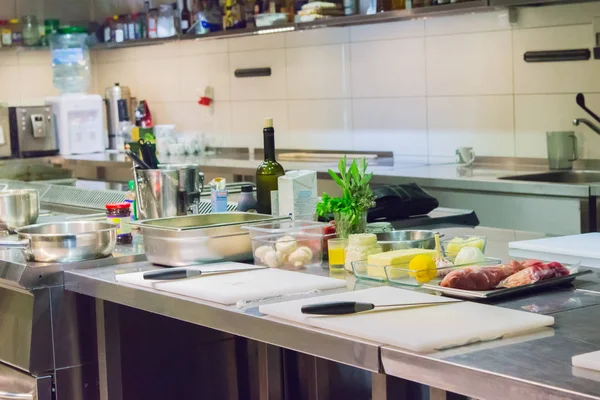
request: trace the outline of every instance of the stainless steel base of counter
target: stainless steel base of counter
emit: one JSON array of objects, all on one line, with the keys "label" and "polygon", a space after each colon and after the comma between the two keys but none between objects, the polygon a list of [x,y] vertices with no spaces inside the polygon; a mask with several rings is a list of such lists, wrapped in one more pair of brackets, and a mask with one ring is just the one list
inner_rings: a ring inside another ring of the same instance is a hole
[{"label": "stainless steel base of counter", "polygon": [[[578,291],[574,286],[495,303],[499,306],[553,315],[556,319],[556,327],[531,335],[481,343],[424,355],[357,338],[268,317],[258,313],[256,305],[246,308],[227,306],[150,289],[117,283],[114,274],[155,269],[151,264],[142,262],[110,267],[65,272],[67,290],[97,298],[97,309],[104,309],[104,314],[99,314],[99,336],[107,346],[120,346],[114,335],[120,330],[111,316],[123,310],[135,309],[244,338],[245,351],[236,352],[238,369],[241,361],[252,367],[245,373],[257,379],[241,380],[239,369],[237,383],[245,382],[251,387],[243,389],[263,399],[298,398],[368,398],[385,399],[400,398],[419,399],[409,381],[430,385],[430,399],[446,398],[447,391],[482,399],[600,399],[600,374],[572,369],[570,358],[574,355],[600,349],[600,339],[595,322],[600,313],[600,281],[596,273],[577,280],[576,287],[599,291],[595,293]],[[488,236],[487,255],[507,259],[507,242],[518,239],[542,237],[538,234],[485,228],[444,230],[448,235],[475,234]],[[337,397],[335,377],[347,376],[352,371],[366,371],[362,374],[354,373],[355,396]],[[121,375],[119,358],[110,360],[110,350],[105,353],[109,360],[100,367],[105,376]],[[357,290],[371,286],[358,281],[346,273],[334,277],[347,280],[346,290]],[[105,379],[106,391],[113,394],[109,398],[124,393],[119,380]],[[286,397],[286,389],[291,383],[302,386],[306,397]],[[341,363],[355,368],[341,375],[332,367]],[[326,269],[305,269],[304,273],[330,275]],[[175,331],[171,333],[169,340],[179,340]],[[360,387],[369,389],[367,394],[360,391]],[[177,355],[173,353],[172,362],[177,362]],[[364,383],[365,373],[371,378]],[[255,357],[241,356],[250,353]]]}]

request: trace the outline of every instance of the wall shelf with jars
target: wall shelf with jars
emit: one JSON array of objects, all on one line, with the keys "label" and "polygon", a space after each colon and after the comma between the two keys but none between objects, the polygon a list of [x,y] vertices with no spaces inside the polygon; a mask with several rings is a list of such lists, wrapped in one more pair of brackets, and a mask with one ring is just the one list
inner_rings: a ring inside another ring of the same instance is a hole
[{"label": "wall shelf with jars", "polygon": [[[222,15],[221,24],[214,27],[200,19],[177,20],[177,10],[165,17],[166,10],[148,10],[148,13],[109,17],[100,25],[96,24],[95,33],[91,35],[90,49],[105,50],[144,46],[158,45],[178,40],[195,40],[227,38],[316,29],[320,28],[349,26],[390,22],[423,18],[491,11],[497,8],[490,5],[490,0],[370,0],[368,14],[351,14],[357,10],[336,8],[313,10],[309,9],[299,15],[285,12],[283,8],[277,12],[261,13],[253,16],[255,22],[249,27],[230,21],[227,11]],[[38,23],[27,18],[20,21],[21,35],[6,41],[0,50],[15,49],[22,51],[47,50],[47,36],[56,31],[59,21],[53,20]],[[0,21],[0,31],[4,36],[13,27],[13,34],[17,26],[14,21]],[[36,43],[33,31],[38,27],[40,32],[38,39],[42,45]],[[24,40],[25,32],[30,37],[27,44]],[[226,0],[225,4],[232,4],[235,0]],[[188,33],[180,33],[185,25]],[[232,26],[223,30],[223,24]],[[349,4],[349,0],[344,0],[343,5]],[[437,5],[417,6],[421,4],[433,4]],[[336,4],[330,3],[318,2],[322,4]],[[207,5],[214,0],[208,0]],[[297,22],[287,22],[293,19]],[[209,15],[210,10],[205,11]]]}]

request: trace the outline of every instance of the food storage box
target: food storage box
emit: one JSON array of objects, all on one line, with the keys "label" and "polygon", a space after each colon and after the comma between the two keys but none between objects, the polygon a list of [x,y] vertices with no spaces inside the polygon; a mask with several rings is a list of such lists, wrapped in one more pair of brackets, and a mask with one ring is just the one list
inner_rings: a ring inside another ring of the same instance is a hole
[{"label": "food storage box", "polygon": [[362,279],[381,282],[389,282],[394,284],[412,286],[420,286],[425,283],[439,283],[447,274],[456,269],[474,265],[483,266],[499,265],[502,261],[499,259],[486,257],[484,262],[460,265],[451,265],[447,267],[419,270],[411,270],[408,263],[385,266],[370,265],[365,261],[354,262],[353,265],[354,274],[358,279]]},{"label": "food storage box", "polygon": [[324,229],[327,224],[311,221],[281,221],[263,224],[255,224],[241,227],[249,231],[251,240],[255,264],[276,268],[282,267],[293,268],[320,266],[323,258],[323,245]]},{"label": "food storage box", "polygon": [[467,247],[473,247],[478,248],[484,255],[487,241],[487,238],[484,236],[466,235],[468,236],[457,236],[451,239],[442,242],[442,249],[447,256],[454,258],[462,248]]}]

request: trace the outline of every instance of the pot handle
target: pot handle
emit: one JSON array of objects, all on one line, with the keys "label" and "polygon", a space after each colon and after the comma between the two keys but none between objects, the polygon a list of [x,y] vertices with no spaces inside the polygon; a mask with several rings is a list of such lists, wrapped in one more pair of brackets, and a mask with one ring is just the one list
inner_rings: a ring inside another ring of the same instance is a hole
[{"label": "pot handle", "polygon": [[0,249],[14,249],[12,248],[20,249],[24,249],[28,247],[29,245],[29,241],[27,240],[11,241],[4,241],[0,240]]}]

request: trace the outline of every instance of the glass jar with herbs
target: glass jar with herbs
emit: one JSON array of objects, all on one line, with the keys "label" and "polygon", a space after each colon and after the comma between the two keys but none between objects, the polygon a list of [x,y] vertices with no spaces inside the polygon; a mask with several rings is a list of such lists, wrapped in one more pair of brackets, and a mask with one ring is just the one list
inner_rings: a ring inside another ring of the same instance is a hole
[{"label": "glass jar with herbs", "polygon": [[359,161],[353,160],[349,167],[347,167],[347,158],[345,155],[338,164],[339,175],[330,169],[328,173],[340,188],[342,192],[341,197],[331,197],[324,192],[321,202],[317,206],[317,213],[321,216],[326,217],[332,214],[334,218],[336,227],[336,231],[339,238],[348,238],[350,234],[364,233],[367,225],[367,211],[375,205],[374,196],[369,183],[373,175],[366,172],[368,164],[365,158],[360,159]]}]

